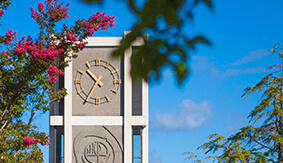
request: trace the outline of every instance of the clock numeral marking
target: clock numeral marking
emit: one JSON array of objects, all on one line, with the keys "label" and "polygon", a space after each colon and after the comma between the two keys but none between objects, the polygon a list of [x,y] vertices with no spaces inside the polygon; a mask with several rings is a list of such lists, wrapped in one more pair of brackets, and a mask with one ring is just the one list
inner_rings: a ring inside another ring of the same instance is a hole
[{"label": "clock numeral marking", "polygon": [[111,62],[107,62],[106,66],[104,67],[107,68],[108,68],[108,67],[110,63]]},{"label": "clock numeral marking", "polygon": [[78,91],[78,95],[79,94],[84,91],[84,89],[80,89],[82,90]]},{"label": "clock numeral marking", "polygon": [[77,71],[83,75],[85,73],[79,69]]},{"label": "clock numeral marking", "polygon": [[96,59],[95,62],[95,66],[99,66],[100,64],[100,59]]},{"label": "clock numeral marking", "polygon": [[114,79],[113,83],[116,84],[120,84],[121,83],[121,79]]},{"label": "clock numeral marking", "polygon": [[105,97],[108,103],[110,101],[110,97],[109,99],[108,95],[105,95]]},{"label": "clock numeral marking", "polygon": [[82,81],[82,79],[76,79],[75,82],[75,84],[80,84]]},{"label": "clock numeral marking", "polygon": [[113,89],[111,91],[116,94],[117,94],[117,90]]},{"label": "clock numeral marking", "polygon": [[88,68],[91,68],[91,66],[87,60],[86,63],[86,64]]},{"label": "clock numeral marking", "polygon": [[95,98],[95,104],[98,105],[100,104],[100,98]]},{"label": "clock numeral marking", "polygon": [[112,70],[112,74],[114,74],[118,72],[118,69],[117,69],[113,71]]}]

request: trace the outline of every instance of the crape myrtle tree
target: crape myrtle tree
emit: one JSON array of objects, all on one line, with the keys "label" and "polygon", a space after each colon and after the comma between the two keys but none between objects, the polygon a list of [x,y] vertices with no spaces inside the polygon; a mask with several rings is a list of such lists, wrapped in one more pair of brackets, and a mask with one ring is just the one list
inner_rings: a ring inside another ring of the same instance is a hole
[{"label": "crape myrtle tree", "polygon": [[[242,128],[235,134],[227,138],[218,134],[213,134],[208,137],[210,141],[205,143],[198,148],[205,150],[205,154],[212,154],[217,153],[220,155],[211,155],[206,158],[219,162],[233,162],[245,163],[249,162],[266,163],[283,163],[283,70],[282,64],[277,64],[267,69],[273,70],[273,72],[262,78],[261,81],[254,86],[246,88],[242,96],[247,97],[255,93],[262,92],[261,100],[258,105],[249,114],[249,125]],[[283,62],[283,47],[281,43],[279,43],[270,50],[274,55],[278,55]],[[185,154],[189,155],[189,159],[193,160],[193,162],[202,162],[197,156],[190,152],[186,152]]]},{"label": "crape myrtle tree", "polygon": [[[81,51],[87,43],[86,38],[93,35],[97,30],[106,30],[114,25],[114,16],[107,16],[103,13],[98,12],[92,15],[87,19],[76,20],[73,26],[67,26],[63,24],[60,31],[55,29],[56,24],[64,19],[68,18],[68,9],[69,3],[65,4],[61,3],[57,0],[46,0],[44,3],[39,1],[37,9],[30,7],[31,12],[31,16],[37,23],[40,30],[37,38],[32,38],[28,35],[21,38],[17,38],[17,33],[11,29],[6,32],[3,36],[0,36],[0,43],[3,50],[0,55],[0,162],[44,162],[42,152],[39,147],[41,145],[49,145],[47,133],[39,132],[33,121],[37,112],[45,112],[49,110],[51,102],[58,102],[67,94],[64,88],[57,91],[53,90],[54,83],[58,80],[58,75],[64,75],[63,67],[66,67],[71,59],[76,57],[77,52]],[[2,0],[0,3],[0,17],[5,16],[4,12],[10,3],[10,0]],[[25,113],[29,115],[27,120],[24,120]]]},{"label": "crape myrtle tree", "polygon": [[[123,51],[130,47],[131,43],[138,37],[143,35],[145,33],[150,33],[150,37],[147,43],[134,51],[131,60],[131,76],[134,78],[142,78],[148,81],[149,79],[149,74],[152,74],[153,79],[158,80],[160,76],[160,68],[166,65],[171,67],[174,71],[179,83],[182,83],[183,79],[189,74],[189,66],[187,61],[189,57],[189,52],[196,47],[196,43],[202,43],[209,44],[209,41],[201,35],[192,35],[188,28],[185,24],[189,21],[193,20],[194,13],[193,9],[202,4],[212,9],[212,0],[144,0],[146,1],[138,0],[126,0],[130,9],[133,11],[134,15],[138,17],[138,21],[132,28],[132,32],[128,34],[121,42],[120,46],[114,53],[115,56],[123,55]],[[102,2],[105,0],[82,0],[89,3]],[[142,6],[137,2],[145,2]]]}]

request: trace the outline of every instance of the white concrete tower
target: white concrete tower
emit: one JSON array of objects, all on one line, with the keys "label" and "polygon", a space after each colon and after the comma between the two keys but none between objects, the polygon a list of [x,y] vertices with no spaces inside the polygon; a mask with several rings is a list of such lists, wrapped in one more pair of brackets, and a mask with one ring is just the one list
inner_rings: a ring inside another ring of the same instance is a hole
[{"label": "white concrete tower", "polygon": [[59,103],[53,105],[50,114],[50,163],[59,163],[63,162],[68,163],[148,163],[148,87],[147,83],[141,80],[133,81],[130,76],[130,60],[133,49],[144,44],[144,38],[138,38],[124,53],[124,57],[118,58],[113,58],[111,54],[119,45],[123,37],[89,37],[87,47],[77,55],[79,56],[71,62],[69,67],[65,68],[65,76],[59,79],[56,85],[56,89],[64,87],[68,90],[68,95]]}]

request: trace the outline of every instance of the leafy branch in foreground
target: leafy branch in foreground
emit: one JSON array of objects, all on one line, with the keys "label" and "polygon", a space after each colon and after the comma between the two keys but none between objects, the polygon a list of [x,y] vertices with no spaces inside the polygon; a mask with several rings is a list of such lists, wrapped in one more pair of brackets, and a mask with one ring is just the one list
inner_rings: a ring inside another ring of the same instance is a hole
[{"label": "leafy branch in foreground", "polygon": [[[160,79],[160,68],[167,64],[174,69],[177,78],[180,84],[189,72],[189,66],[187,61],[190,51],[196,47],[196,44],[200,43],[209,44],[209,41],[201,35],[191,36],[185,26],[188,21],[193,19],[193,9],[197,6],[203,4],[212,9],[212,4],[211,0],[149,0],[142,6],[137,6],[134,0],[128,0],[128,7],[132,10],[139,20],[133,27],[131,32],[127,34],[125,38],[121,42],[121,46],[114,52],[114,56],[121,56],[125,50],[129,48],[131,44],[135,41],[137,37],[141,36],[146,32],[151,34],[146,44],[134,50],[131,61],[131,74],[133,78],[142,78],[148,81],[149,79],[149,74],[154,74],[155,80]],[[87,2],[99,2],[104,0],[83,0]]]},{"label": "leafy branch in foreground", "polygon": [[[248,116],[250,125],[243,127],[235,134],[227,138],[224,137],[217,134],[213,134],[208,137],[210,141],[205,143],[197,149],[205,150],[205,154],[213,154],[217,152],[221,153],[220,155],[210,156],[205,159],[213,159],[218,162],[233,162],[246,163],[250,162],[267,163],[265,162],[279,163],[283,163],[283,90],[283,71],[282,64],[277,64],[267,69],[274,69],[274,72],[267,75],[261,79],[261,81],[254,86],[244,89],[242,97],[247,97],[257,92],[262,92],[261,100],[258,106],[253,109]],[[283,47],[281,43],[277,43],[271,51],[273,54],[277,54],[283,62]],[[184,154],[189,156],[189,160],[196,159],[193,161],[199,160],[198,157],[188,152]]]}]

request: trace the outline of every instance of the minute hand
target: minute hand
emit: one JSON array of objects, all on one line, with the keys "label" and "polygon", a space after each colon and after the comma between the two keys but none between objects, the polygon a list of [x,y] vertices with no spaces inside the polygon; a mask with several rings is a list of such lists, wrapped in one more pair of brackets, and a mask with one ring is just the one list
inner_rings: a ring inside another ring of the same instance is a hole
[{"label": "minute hand", "polygon": [[100,81],[102,77],[103,76],[99,76],[91,90],[86,100],[84,101],[88,101],[91,96],[91,95]]},{"label": "minute hand", "polygon": [[96,76],[88,69],[86,71],[90,76],[93,80],[96,80],[94,81],[99,83],[98,84],[99,86],[103,86],[103,83],[101,81],[96,81],[98,80]]}]

